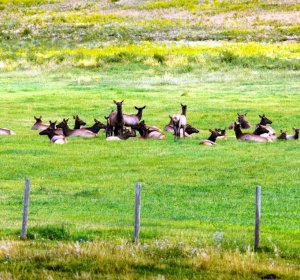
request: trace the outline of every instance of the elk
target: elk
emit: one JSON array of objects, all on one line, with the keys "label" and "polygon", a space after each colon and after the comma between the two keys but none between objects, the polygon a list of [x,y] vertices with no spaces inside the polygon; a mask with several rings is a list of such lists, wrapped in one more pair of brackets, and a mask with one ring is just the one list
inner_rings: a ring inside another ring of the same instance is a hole
[{"label": "elk", "polygon": [[[185,132],[185,136],[188,137],[190,137],[193,133],[197,133],[201,132],[196,128],[191,126],[192,125],[187,124]],[[172,132],[174,133],[174,129],[172,121],[172,117],[170,116],[169,115],[170,120],[169,122],[164,128],[165,131]],[[180,136],[183,137],[183,136],[182,132]]]},{"label": "elk", "polygon": [[117,111],[112,112],[109,116],[108,119],[109,134],[111,137],[114,133],[116,137],[118,134],[122,135],[123,133],[123,128],[125,123],[124,120],[122,109],[122,105],[124,101],[118,102],[114,100],[113,102],[117,105]]},{"label": "elk", "polygon": [[137,125],[133,126],[133,128],[139,132],[141,137],[141,138],[145,139],[149,138],[158,139],[164,139],[165,137],[165,135],[161,133],[159,129],[155,127],[151,126],[147,126],[144,121],[142,121]]},{"label": "elk", "polygon": [[270,136],[269,131],[266,127],[265,125],[258,124],[256,127],[255,131],[252,133],[255,135],[259,135],[263,137],[267,137]]},{"label": "elk", "polygon": [[64,136],[67,137],[94,137],[97,135],[89,130],[82,128],[84,129],[70,129],[68,125],[68,120],[70,119],[63,119],[63,120],[59,125],[58,123],[57,128],[62,128]]},{"label": "elk", "polygon": [[[251,128],[251,124],[244,118],[248,115],[246,114],[248,113],[242,114],[237,113],[238,119],[239,120],[237,120],[241,127],[241,128],[246,129],[247,129]],[[227,128],[232,129],[233,129],[235,125],[235,122],[234,122]]]},{"label": "elk", "polygon": [[55,132],[57,135],[64,135],[63,132],[64,131],[60,128],[57,128],[56,125],[57,121],[54,122],[53,123],[50,119],[48,128],[52,128]]},{"label": "elk", "polygon": [[217,128],[214,130],[218,132],[217,140],[218,139],[226,139],[226,128],[224,129]]},{"label": "elk", "polygon": [[237,140],[249,141],[258,142],[269,142],[273,141],[269,138],[261,137],[262,136],[247,133],[243,133],[241,130],[241,124],[236,122],[234,124],[234,129]]},{"label": "elk", "polygon": [[133,133],[133,132],[126,129],[124,133],[122,135],[114,136],[110,136],[106,137],[106,140],[109,141],[113,141],[126,140],[131,137],[135,137],[135,133]]},{"label": "elk", "polygon": [[74,116],[73,117],[74,121],[75,119],[74,129],[78,129],[82,128],[82,126],[86,125],[86,122],[80,119],[78,115]]},{"label": "elk", "polygon": [[209,129],[209,130],[211,133],[210,137],[206,140],[201,141],[200,144],[203,145],[210,145],[208,146],[216,145],[216,140],[219,134],[217,130],[213,130]]},{"label": "elk", "polygon": [[65,136],[63,135],[59,135],[55,132],[57,131],[51,127],[48,127],[48,128],[40,132],[39,135],[47,135],[51,142],[55,144],[66,144],[67,142],[67,140]]},{"label": "elk", "polygon": [[294,128],[292,129],[296,132],[295,133],[294,135],[288,135],[286,136],[287,140],[298,140],[299,138],[299,134],[300,128]]},{"label": "elk", "polygon": [[98,132],[102,129],[106,130],[107,126],[107,125],[104,124],[96,119],[94,119],[94,123],[95,122],[93,126],[84,128],[96,134],[98,134]]},{"label": "elk", "polygon": [[135,106],[134,108],[138,111],[137,114],[129,114],[131,115],[123,114],[123,115],[125,126],[129,126],[131,127],[138,124],[142,118],[142,113],[146,106],[140,107],[140,108]]},{"label": "elk", "polygon": [[180,132],[182,128],[183,130],[183,136],[185,139],[185,131],[187,124],[186,113],[187,109],[187,105],[185,105],[181,104],[182,110],[182,114],[176,113],[172,116],[172,123],[174,130],[174,134],[175,138],[180,138]]},{"label": "elk", "polygon": [[0,135],[15,135],[17,134],[13,131],[9,129],[5,128],[0,128]]},{"label": "elk", "polygon": [[46,129],[47,127],[48,129],[48,125],[42,123],[42,116],[38,117],[34,116],[34,118],[36,121],[32,127],[31,129],[33,130],[37,130],[41,131]]},{"label": "elk", "polygon": [[[261,115],[258,116],[262,119],[261,120],[260,123],[256,125],[256,129],[259,125],[261,126],[263,126],[267,129],[269,134],[271,135],[275,135],[275,131],[272,127],[268,126],[268,124],[272,124],[272,121],[265,116],[265,114]],[[254,133],[255,135],[255,132]]]}]

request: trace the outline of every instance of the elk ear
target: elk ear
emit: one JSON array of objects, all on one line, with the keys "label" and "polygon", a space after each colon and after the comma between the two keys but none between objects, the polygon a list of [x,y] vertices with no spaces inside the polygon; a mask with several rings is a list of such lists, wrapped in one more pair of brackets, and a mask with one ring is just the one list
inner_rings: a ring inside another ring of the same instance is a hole
[{"label": "elk ear", "polygon": [[37,118],[38,117],[34,116],[34,119],[37,120]]},{"label": "elk ear", "polygon": [[169,115],[169,118],[172,119],[172,116]]},{"label": "elk ear", "polygon": [[264,117],[260,115],[259,115],[260,118]]},{"label": "elk ear", "polygon": [[112,101],[116,104],[118,103],[114,100]]},{"label": "elk ear", "polygon": [[73,114],[73,119],[77,119],[76,118]]},{"label": "elk ear", "polygon": [[125,101],[123,100],[119,103],[123,103]]},{"label": "elk ear", "polygon": [[139,110],[139,108],[135,106],[133,107],[137,110]]},{"label": "elk ear", "polygon": [[147,108],[146,107],[146,105],[141,108],[143,109]]},{"label": "elk ear", "polygon": [[69,118],[64,121],[66,122],[70,121],[69,120]]},{"label": "elk ear", "polygon": [[238,114],[237,112],[237,116],[240,116],[239,112]]},{"label": "elk ear", "polygon": [[94,118],[94,122],[97,122],[97,119]]},{"label": "elk ear", "polygon": [[243,114],[246,116],[247,116],[247,113]]},{"label": "elk ear", "polygon": [[209,129],[210,132],[213,132],[211,131],[213,130]]}]

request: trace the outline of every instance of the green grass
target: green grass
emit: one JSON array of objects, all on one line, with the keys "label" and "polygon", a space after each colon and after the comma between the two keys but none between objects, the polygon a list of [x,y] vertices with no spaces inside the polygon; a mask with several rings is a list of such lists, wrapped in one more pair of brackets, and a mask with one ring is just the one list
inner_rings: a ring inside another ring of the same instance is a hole
[{"label": "green grass", "polygon": [[[216,147],[203,147],[198,142],[208,137],[210,128],[225,128],[237,118],[236,114],[247,112],[249,121],[254,125],[259,121],[258,115],[263,113],[273,120],[273,126],[277,132],[300,126],[300,89],[299,78],[300,62],[298,4],[294,1],[146,1],[31,1],[0,1],[0,127],[12,128],[17,134],[10,137],[0,136],[0,279],[233,279],[258,279],[269,274],[284,279],[296,279],[300,278],[299,207],[299,141],[278,142],[263,144],[237,142],[232,131],[228,131],[228,140],[219,140]],[[47,138],[30,129],[34,121],[33,115],[42,116],[45,122],[70,118],[77,114],[91,126],[95,117],[102,121],[115,107],[113,100],[124,100],[124,113],[134,113],[134,106],[147,106],[143,117],[147,124],[163,127],[168,123],[170,114],[180,111],[180,103],[188,104],[188,122],[202,131],[191,139],[175,141],[169,132],[165,140],[135,140],[107,142],[103,133],[93,139],[70,139],[67,145],[59,146],[51,144]],[[254,212],[255,188],[258,184],[262,186],[262,210],[261,243],[258,252],[253,251]],[[133,246],[134,188],[138,180],[142,186],[141,245]],[[25,177],[31,180],[28,241],[19,240]]]},{"label": "green grass", "polygon": [[[224,127],[236,119],[236,112],[248,112],[250,123],[258,123],[258,115],[264,113],[273,120],[275,130],[286,129],[291,133],[293,126],[299,126],[299,92],[298,72],[293,71],[232,69],[225,72],[194,70],[188,73],[164,72],[165,66],[149,67],[138,65],[113,64],[104,70],[92,70],[70,69],[65,71],[41,72],[12,72],[1,75],[1,126],[11,128],[17,132],[16,136],[0,138],[1,170],[1,211],[3,215],[0,233],[3,238],[18,239],[20,226],[24,178],[30,178],[32,186],[29,219],[29,238],[40,240],[108,240],[132,240],[134,201],[134,186],[137,181],[142,182],[142,219],[141,240],[143,244],[157,240],[169,240],[172,244],[182,241],[188,244],[197,243],[202,248],[209,246],[219,246],[225,250],[237,250],[244,252],[253,245],[254,203],[255,185],[262,185],[262,233],[261,250],[271,258],[287,259],[299,264],[299,221],[298,202],[299,190],[296,178],[299,170],[299,150],[297,141],[258,144],[237,142],[231,130],[227,141],[218,141],[219,145],[215,147],[203,147],[199,145],[200,139],[207,137],[209,128]],[[42,115],[44,120],[58,120],[78,114],[91,125],[93,117],[102,120],[114,108],[113,99],[119,100],[124,99],[124,112],[134,112],[133,106],[147,105],[144,114],[145,122],[162,127],[168,122],[168,115],[179,110],[181,102],[188,104],[188,121],[202,131],[195,138],[178,141],[174,141],[170,133],[165,141],[137,141],[106,142],[103,134],[94,139],[70,139],[66,146],[51,145],[47,138],[30,129],[34,115]],[[219,232],[222,237],[218,242],[213,235]]]}]

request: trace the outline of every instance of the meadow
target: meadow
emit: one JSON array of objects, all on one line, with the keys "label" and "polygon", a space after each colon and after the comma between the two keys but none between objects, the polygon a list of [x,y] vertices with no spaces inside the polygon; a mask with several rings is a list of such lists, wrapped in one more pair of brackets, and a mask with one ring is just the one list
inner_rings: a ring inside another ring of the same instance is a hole
[{"label": "meadow", "polygon": [[[30,1],[9,3],[2,1],[0,64],[0,127],[8,127],[17,133],[13,136],[0,136],[0,207],[2,215],[0,222],[0,279],[7,279],[197,279],[260,279],[269,275],[286,279],[300,278],[299,201],[300,193],[298,182],[300,152],[298,141],[280,141],[262,144],[236,141],[233,131],[227,130],[227,140],[218,140],[215,147],[203,147],[198,143],[209,136],[209,128],[226,127],[237,118],[237,113],[248,113],[248,119],[252,125],[259,123],[259,114],[266,114],[273,122],[272,126],[278,133],[282,128],[292,134],[292,127],[300,127],[299,98],[300,44],[296,41],[281,41],[290,39],[277,31],[287,26],[277,21],[276,40],[266,31],[263,41],[254,36],[248,41],[231,32],[236,41],[212,41],[216,38],[210,33],[209,41],[200,42],[181,35],[176,39],[166,36],[163,42],[158,41],[167,29],[184,30],[180,26],[192,28],[193,16],[188,23],[164,19],[158,22],[151,40],[145,37],[145,29],[153,26],[153,14],[182,14],[201,15],[207,18],[230,11],[238,14],[227,18],[243,25],[243,15],[251,13],[251,5],[217,5],[219,1],[205,2],[200,8],[197,1],[178,1],[141,1],[140,5],[131,1],[105,1],[101,4],[79,1],[75,4],[63,1]],[[91,126],[94,118],[101,120],[116,108],[112,100],[124,100],[124,113],[135,113],[134,106],[146,106],[143,117],[146,123],[163,128],[169,121],[169,115],[180,110],[180,102],[188,105],[188,123],[200,129],[200,133],[189,139],[174,140],[170,132],[165,140],[134,140],[107,142],[103,133],[93,139],[70,138],[67,146],[52,145],[49,140],[30,129],[34,122],[33,115],[42,116],[45,122],[70,118],[76,113]],[[141,245],[133,245],[134,188],[137,181],[142,183]],[[255,186],[262,185],[262,210],[261,243],[258,251],[254,251],[253,246]],[[19,240],[21,224],[24,178],[31,179],[28,240]],[[298,6],[292,1],[267,6],[265,1],[255,1],[262,16],[265,11],[297,14]],[[112,26],[121,37],[110,36],[97,38],[97,34],[111,34]],[[136,37],[132,31],[142,30],[143,37]],[[4,28],[10,22],[17,32]],[[256,35],[261,27],[254,25],[252,32]],[[86,13],[100,7],[102,12]]]}]

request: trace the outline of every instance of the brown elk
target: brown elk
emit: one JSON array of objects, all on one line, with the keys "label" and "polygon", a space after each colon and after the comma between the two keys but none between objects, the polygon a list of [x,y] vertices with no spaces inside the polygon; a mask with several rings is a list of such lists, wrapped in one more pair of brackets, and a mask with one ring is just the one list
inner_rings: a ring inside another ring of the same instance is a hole
[{"label": "brown elk", "polygon": [[124,134],[123,133],[123,128],[125,123],[124,120],[122,109],[122,105],[124,101],[118,102],[114,100],[113,102],[117,105],[117,111],[112,112],[109,116],[108,119],[108,124],[109,134],[111,137],[114,133],[115,135],[115,136]]},{"label": "brown elk", "polygon": [[5,128],[0,128],[0,135],[14,135],[17,134],[13,131],[9,129]]},{"label": "brown elk", "polygon": [[59,125],[58,123],[57,128],[62,128],[64,136],[67,137],[94,137],[97,135],[89,130],[83,129],[70,129],[68,125],[68,120],[70,119],[63,119],[63,120]]},{"label": "brown elk", "polygon": [[[256,125],[256,129],[260,124],[260,126],[264,126],[268,131],[269,135],[275,135],[275,130],[267,124],[272,124],[272,121],[265,116],[265,114],[261,115],[258,116],[262,119],[261,120],[260,123]],[[256,132],[252,133],[255,134],[255,133]]]},{"label": "brown elk", "polygon": [[82,128],[82,126],[86,125],[86,122],[80,119],[78,115],[74,116],[73,117],[74,121],[75,119],[74,129],[78,129]]},{"label": "brown elk", "polygon": [[241,130],[241,124],[236,122],[234,124],[234,129],[237,141],[238,140],[248,141],[259,142],[270,142],[273,141],[269,138],[261,137],[262,136],[247,133],[243,133]]},{"label": "brown elk", "polygon": [[140,107],[141,108],[135,106],[134,108],[138,111],[137,114],[133,114],[127,115],[129,114],[123,114],[123,115],[125,126],[127,126],[131,127],[138,124],[141,121],[142,117],[143,110],[147,107],[146,106]]},{"label": "brown elk", "polygon": [[107,125],[104,124],[96,119],[94,119],[94,123],[95,122],[93,126],[89,127],[86,127],[84,128],[96,134],[98,134],[98,132],[102,129],[106,130],[107,126]]},{"label": "brown elk", "polygon": [[218,139],[226,139],[226,128],[224,129],[217,128],[214,130],[218,132],[217,140]]},{"label": "brown elk", "polygon": [[106,140],[109,141],[113,141],[126,140],[131,137],[135,137],[135,133],[132,132],[132,131],[125,129],[124,133],[122,135],[114,136],[110,136],[106,137]]},{"label": "brown elk", "polygon": [[160,132],[159,128],[151,126],[146,125],[144,121],[142,121],[137,125],[133,126],[134,129],[138,131],[141,137],[141,138],[146,139],[150,138],[157,139],[165,139],[165,135]]},{"label": "brown elk", "polygon": [[65,136],[63,135],[58,135],[56,132],[56,130],[49,126],[48,128],[44,130],[39,133],[41,135],[47,135],[51,142],[55,144],[66,144],[67,142],[67,140]]},{"label": "brown elk", "polygon": [[42,121],[42,116],[38,117],[34,116],[34,118],[36,121],[34,124],[31,129],[33,130],[37,130],[41,131],[46,129],[46,127],[47,129],[49,125],[43,124]]},{"label": "brown elk", "polygon": [[299,138],[299,133],[300,129],[298,128],[294,128],[292,129],[296,132],[295,133],[294,135],[288,135],[286,136],[287,140],[298,140]]},{"label": "brown elk", "polygon": [[209,129],[209,130],[211,133],[210,137],[207,139],[200,142],[201,145],[210,145],[208,146],[216,145],[216,140],[219,134],[217,130],[213,130]]},{"label": "brown elk", "polygon": [[64,131],[60,128],[57,128],[56,125],[57,121],[53,122],[52,122],[50,119],[48,128],[52,128],[57,135],[64,135],[63,132]]},{"label": "brown elk", "polygon": [[[237,121],[240,125],[242,129],[247,129],[251,128],[251,124],[244,118],[248,115],[246,114],[248,113],[242,114],[237,113],[238,119]],[[230,129],[234,129],[235,123],[234,121],[228,128]]]}]

